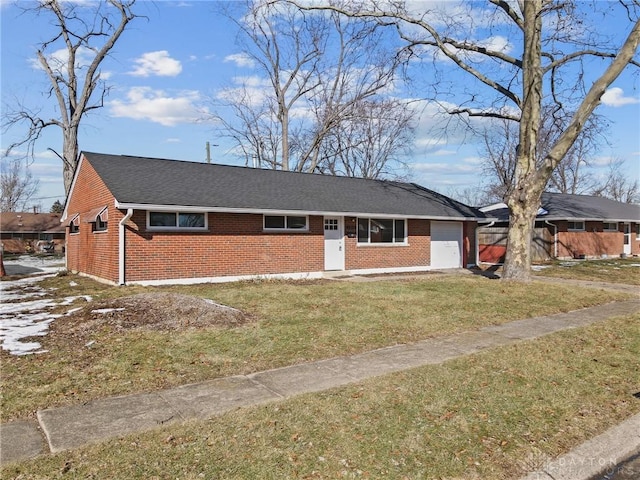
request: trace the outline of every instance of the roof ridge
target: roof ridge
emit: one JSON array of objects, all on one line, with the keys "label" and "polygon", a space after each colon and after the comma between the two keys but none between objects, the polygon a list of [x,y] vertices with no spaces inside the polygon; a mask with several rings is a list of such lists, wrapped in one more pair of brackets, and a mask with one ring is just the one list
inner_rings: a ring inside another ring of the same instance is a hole
[{"label": "roof ridge", "polygon": [[270,168],[259,168],[242,165],[235,165],[216,163],[201,162],[190,160],[175,159],[155,157],[121,154],[114,154],[84,151],[81,151],[81,155],[93,155],[105,157],[132,158],[155,161],[178,162],[196,165],[209,165],[214,167],[231,168],[249,171],[254,171],[273,172],[278,174],[311,175],[319,177],[325,177],[335,179],[346,179],[375,182],[392,183],[407,185],[418,185],[411,182],[407,182],[399,180],[389,179],[376,179],[361,177],[354,177],[343,175],[327,175],[319,173],[272,169]]}]

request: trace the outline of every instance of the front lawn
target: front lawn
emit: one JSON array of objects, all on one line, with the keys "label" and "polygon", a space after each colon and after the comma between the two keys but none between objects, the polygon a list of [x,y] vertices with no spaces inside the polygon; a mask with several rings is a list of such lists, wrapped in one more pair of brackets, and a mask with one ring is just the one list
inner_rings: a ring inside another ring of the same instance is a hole
[{"label": "front lawn", "polygon": [[640,286],[640,258],[628,258],[624,259],[612,258],[611,259],[591,260],[578,260],[556,261],[533,268],[536,275],[581,280],[596,281],[634,285]]},{"label": "front lawn", "polygon": [[[3,478],[28,479],[58,478],[307,479],[361,478],[432,479],[516,479],[624,419],[640,411],[638,375],[640,371],[640,315],[636,314],[522,343],[497,348],[447,362],[372,379],[358,384],[261,406],[242,409],[210,420],[169,426],[163,429],[12,465],[3,470]],[[438,297],[425,283],[374,286],[379,293],[393,289],[415,286],[426,294]],[[464,280],[465,288],[483,289],[484,283]],[[617,458],[594,459],[607,465],[622,460]]]},{"label": "front lawn", "polygon": [[[146,391],[236,374],[244,374],[301,362],[352,354],[399,343],[404,343],[529,317],[573,310],[627,297],[618,293],[533,282],[529,284],[506,283],[470,275],[445,276],[427,275],[419,280],[389,280],[366,283],[327,281],[291,282],[255,282],[155,288],[129,287],[110,287],[76,276],[61,276],[44,280],[42,286],[52,295],[61,296],[91,294],[101,307],[109,305],[110,299],[145,292],[186,294],[210,299],[246,312],[247,322],[237,327],[208,327],[171,330],[149,328],[143,313],[134,311],[125,324],[110,322],[110,315],[91,314],[92,304],[70,316],[56,319],[48,336],[38,338],[47,353],[17,357],[2,352],[2,421],[32,415],[39,409],[87,401],[105,396]],[[91,328],[78,328],[86,318],[91,320]]]}]

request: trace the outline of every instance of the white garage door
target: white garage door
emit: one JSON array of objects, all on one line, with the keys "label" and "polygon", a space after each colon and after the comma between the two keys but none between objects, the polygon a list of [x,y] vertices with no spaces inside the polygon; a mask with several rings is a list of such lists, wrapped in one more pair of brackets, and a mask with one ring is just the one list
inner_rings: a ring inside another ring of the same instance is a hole
[{"label": "white garage door", "polygon": [[431,266],[434,268],[458,268],[462,267],[462,222],[439,222],[433,221],[431,224]]}]

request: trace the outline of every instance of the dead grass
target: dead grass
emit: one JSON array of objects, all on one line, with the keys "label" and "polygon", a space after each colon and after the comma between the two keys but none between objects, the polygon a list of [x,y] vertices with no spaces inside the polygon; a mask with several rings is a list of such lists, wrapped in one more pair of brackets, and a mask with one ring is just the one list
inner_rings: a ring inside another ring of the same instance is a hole
[{"label": "dead grass", "polygon": [[[39,409],[87,401],[105,396],[146,391],[236,374],[243,374],[313,360],[357,353],[380,347],[469,330],[522,318],[573,310],[626,297],[612,292],[537,283],[528,285],[508,284],[469,275],[361,283],[326,281],[300,282],[249,282],[238,284],[185,286],[168,288],[110,287],[74,276],[52,278],[43,282],[44,287],[58,288],[50,294],[58,296],[92,294],[95,300],[76,315],[56,319],[48,335],[38,339],[49,353],[17,357],[2,352],[2,421],[32,415]],[[241,311],[244,319],[229,325],[229,321],[194,322],[188,306],[166,299],[180,299],[174,295],[189,295],[188,305],[202,305],[202,297]],[[101,318],[90,313],[94,306],[101,308],[126,308]],[[187,324],[194,328],[175,328]]]},{"label": "dead grass", "polygon": [[599,281],[603,282],[627,284],[640,286],[640,259],[636,258],[591,260],[579,260],[557,261],[544,265],[543,268],[535,273],[536,275],[580,280]]},{"label": "dead grass", "polygon": [[377,378],[359,384],[258,407],[246,408],[206,421],[171,427],[8,466],[2,471],[3,478],[26,479],[61,478],[161,478],[272,479],[315,478],[508,479],[518,478],[640,410],[638,375],[640,371],[640,315],[636,314],[531,341],[498,348],[444,363]]}]

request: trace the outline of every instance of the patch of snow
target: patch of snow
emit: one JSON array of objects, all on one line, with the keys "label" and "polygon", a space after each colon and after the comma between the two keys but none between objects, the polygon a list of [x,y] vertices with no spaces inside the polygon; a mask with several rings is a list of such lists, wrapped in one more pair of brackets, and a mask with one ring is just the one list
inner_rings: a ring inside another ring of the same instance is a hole
[{"label": "patch of snow", "polygon": [[126,309],[123,307],[121,308],[107,308],[91,310],[91,313],[103,314],[112,312],[117,311],[123,311]]},{"label": "patch of snow", "polygon": [[69,281],[69,286],[74,287],[79,285],[74,281],[71,281],[70,283]]},{"label": "patch of snow", "polygon": [[544,269],[549,268],[549,266],[547,265],[534,265],[530,268],[534,271],[541,271]]},{"label": "patch of snow", "polygon": [[61,271],[65,270],[65,262],[63,258],[52,256],[45,256],[24,255],[10,260],[4,260],[4,263],[7,275],[39,275],[49,273],[55,274]]},{"label": "patch of snow", "polygon": [[[61,300],[46,298],[33,299],[37,297],[43,297],[47,295],[46,290],[36,284],[45,278],[55,276],[51,274],[40,274],[12,281],[0,282],[0,289],[3,301],[0,305],[0,348],[14,355],[23,355],[46,352],[38,341],[21,341],[26,338],[43,336],[47,334],[50,323],[63,315],[50,313],[54,307],[70,305],[79,298],[84,298],[88,303],[93,298],[87,295],[66,297]],[[68,314],[80,308],[74,308],[69,310]]]}]

